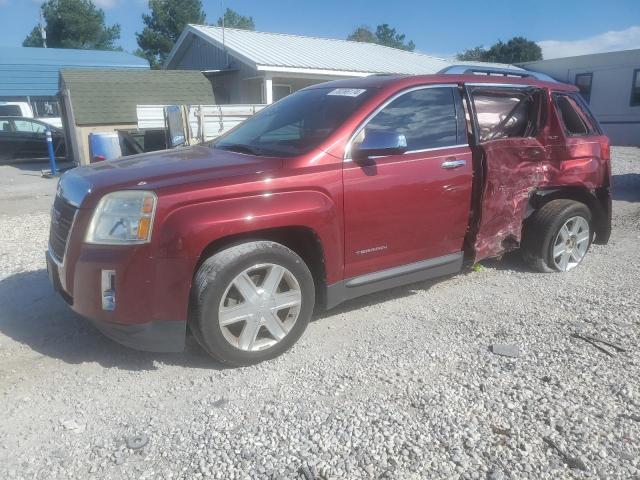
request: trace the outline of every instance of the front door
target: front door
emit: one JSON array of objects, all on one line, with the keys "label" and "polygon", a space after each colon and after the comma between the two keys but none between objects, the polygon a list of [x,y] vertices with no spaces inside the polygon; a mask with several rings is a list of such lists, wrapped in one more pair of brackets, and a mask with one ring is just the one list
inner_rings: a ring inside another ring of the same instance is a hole
[{"label": "front door", "polygon": [[459,91],[456,85],[414,87],[393,97],[359,128],[352,143],[362,142],[368,131],[384,131],[405,135],[408,151],[403,154],[372,158],[365,162],[352,161],[348,153],[344,166],[345,270],[345,279],[361,275],[461,251],[468,223],[472,182],[472,155],[468,145],[465,120]]},{"label": "front door", "polygon": [[476,261],[500,254],[515,247],[521,240],[522,226],[531,190],[545,180],[544,163],[548,153],[544,143],[542,128],[548,113],[548,98],[543,90],[526,86],[484,86],[468,86],[474,110],[478,141],[475,152],[484,166],[484,176],[474,248]]}]

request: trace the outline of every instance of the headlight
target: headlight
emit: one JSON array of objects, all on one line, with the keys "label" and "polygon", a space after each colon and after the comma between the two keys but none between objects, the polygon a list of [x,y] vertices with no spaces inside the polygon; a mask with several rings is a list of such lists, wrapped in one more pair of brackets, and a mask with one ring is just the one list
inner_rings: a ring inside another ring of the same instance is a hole
[{"label": "headlight", "polygon": [[118,191],[106,195],[102,198],[93,214],[86,237],[86,242],[96,244],[137,244],[150,242],[157,200],[155,193],[148,191]]}]

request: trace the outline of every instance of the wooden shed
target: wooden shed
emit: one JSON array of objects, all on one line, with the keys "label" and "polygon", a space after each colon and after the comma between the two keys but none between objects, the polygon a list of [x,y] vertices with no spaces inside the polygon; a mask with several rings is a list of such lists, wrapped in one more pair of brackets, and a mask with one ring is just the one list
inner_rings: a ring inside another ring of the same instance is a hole
[{"label": "wooden shed", "polygon": [[137,130],[136,105],[210,105],[215,103],[211,84],[203,74],[197,71],[119,70],[84,70],[61,70],[59,80],[59,96],[69,158],[81,165],[90,163],[89,155],[88,138],[90,133],[106,133],[121,130]]}]

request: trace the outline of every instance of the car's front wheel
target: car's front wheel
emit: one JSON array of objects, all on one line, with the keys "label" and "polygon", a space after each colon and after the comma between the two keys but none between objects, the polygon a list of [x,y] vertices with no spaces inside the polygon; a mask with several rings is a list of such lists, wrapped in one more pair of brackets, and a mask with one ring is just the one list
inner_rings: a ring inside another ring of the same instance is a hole
[{"label": "car's front wheel", "polygon": [[536,270],[544,272],[561,271],[568,271],[576,267],[581,263],[589,248],[592,240],[591,222],[592,216],[588,207],[582,203],[566,199],[559,199],[551,201],[535,212],[526,225],[523,243],[523,257],[528,264]]},{"label": "car's front wheel", "polygon": [[205,260],[197,271],[193,287],[190,319],[191,329],[202,347],[214,357],[223,363],[236,366],[253,364],[276,357],[292,346],[306,329],[314,307],[315,289],[312,275],[304,261],[295,252],[280,244],[267,241],[255,241],[233,246],[217,253]]}]

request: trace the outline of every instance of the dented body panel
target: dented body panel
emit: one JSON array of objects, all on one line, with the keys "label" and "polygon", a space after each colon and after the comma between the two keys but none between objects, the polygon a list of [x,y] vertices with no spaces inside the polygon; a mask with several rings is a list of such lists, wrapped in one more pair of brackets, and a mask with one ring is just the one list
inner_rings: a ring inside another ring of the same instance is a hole
[{"label": "dented body panel", "polygon": [[563,128],[548,90],[543,93],[546,123],[534,138],[511,138],[489,141],[475,146],[474,153],[483,172],[480,204],[477,211],[473,258],[476,262],[485,258],[497,256],[507,251],[514,250],[520,245],[524,221],[532,210],[532,196],[545,191],[580,191],[596,199],[598,190],[604,189],[608,195],[608,213],[610,230],[610,195],[608,191],[610,183],[610,172],[608,138],[603,135],[577,139],[568,136]]}]

